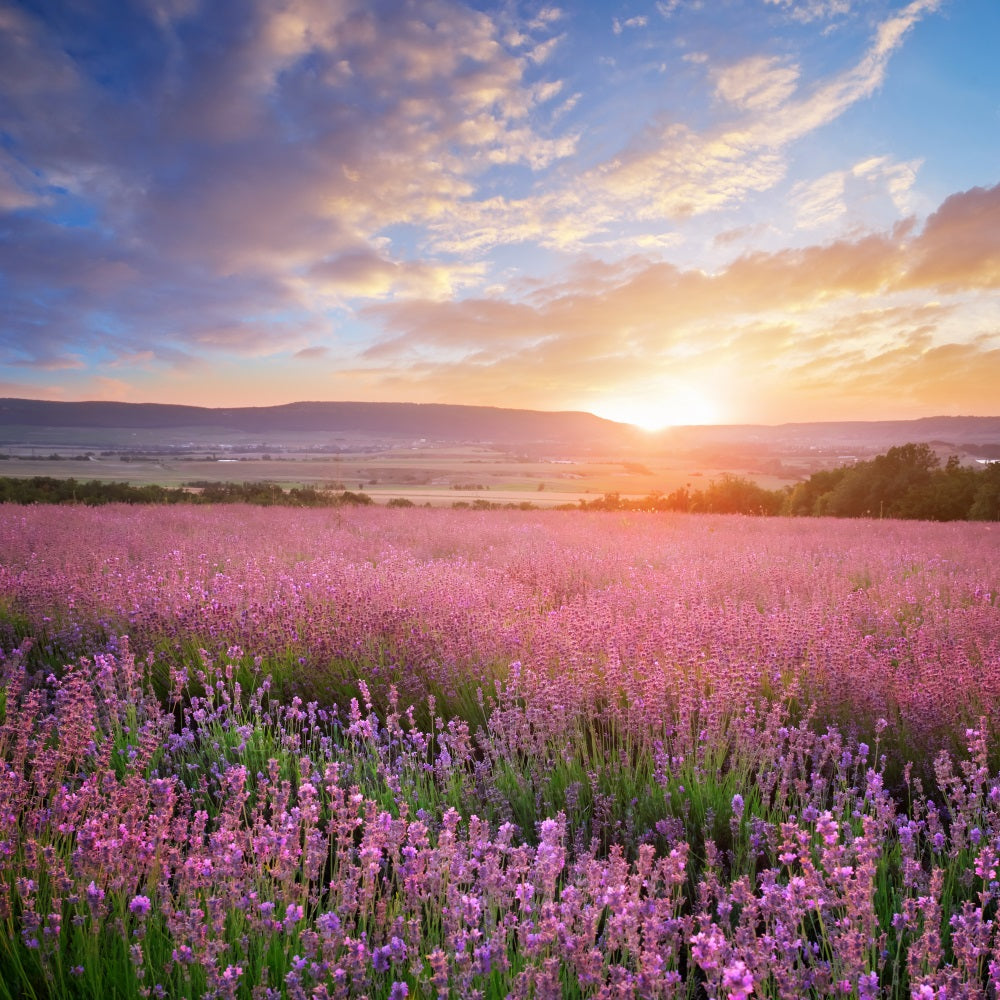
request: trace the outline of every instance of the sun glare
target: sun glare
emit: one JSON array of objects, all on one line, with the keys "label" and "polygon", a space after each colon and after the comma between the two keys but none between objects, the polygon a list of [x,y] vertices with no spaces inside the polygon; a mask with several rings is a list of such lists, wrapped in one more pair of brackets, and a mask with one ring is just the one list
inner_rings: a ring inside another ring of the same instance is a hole
[{"label": "sun glare", "polygon": [[654,432],[673,426],[684,425],[711,424],[719,420],[719,410],[712,400],[696,389],[689,387],[668,387],[657,393],[642,391],[632,396],[623,396],[605,399],[592,408],[593,412],[608,419],[631,424],[645,431]]}]

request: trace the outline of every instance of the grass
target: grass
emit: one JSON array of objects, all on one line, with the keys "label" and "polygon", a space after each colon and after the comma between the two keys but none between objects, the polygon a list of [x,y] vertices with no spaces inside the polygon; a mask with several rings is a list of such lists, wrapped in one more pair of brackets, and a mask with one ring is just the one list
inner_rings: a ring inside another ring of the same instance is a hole
[{"label": "grass", "polygon": [[[291,455],[266,460],[254,455],[232,464],[191,457],[165,455],[124,462],[116,455],[89,461],[53,460],[41,457],[21,457],[3,463],[2,474],[22,478],[45,476],[175,487],[194,481],[233,482],[275,481],[285,488],[340,483],[349,490],[360,485],[381,503],[400,496],[416,503],[449,506],[456,500],[528,501],[544,506],[610,493],[645,496],[655,491],[668,493],[691,482],[692,472],[708,477],[731,473],[749,477],[772,490],[791,481],[750,473],[744,467],[692,469],[691,464],[664,456],[642,458],[652,474],[627,473],[617,456],[583,458],[568,466],[553,464],[551,460],[515,460],[503,453],[472,448],[446,450],[432,448],[421,450],[389,451],[377,454],[347,454],[335,457]],[[452,484],[482,484],[484,491],[454,490]],[[136,446],[126,440],[115,445],[123,449]],[[573,478],[564,478],[568,469]]]}]

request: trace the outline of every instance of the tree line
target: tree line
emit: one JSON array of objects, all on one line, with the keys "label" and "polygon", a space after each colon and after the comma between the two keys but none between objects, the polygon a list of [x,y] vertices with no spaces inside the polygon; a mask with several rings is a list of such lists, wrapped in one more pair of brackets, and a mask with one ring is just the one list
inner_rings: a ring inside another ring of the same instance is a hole
[{"label": "tree line", "polygon": [[943,465],[930,445],[910,443],[892,448],[872,459],[813,473],[806,481],[782,489],[768,490],[747,479],[726,473],[700,490],[684,486],[668,494],[653,494],[639,500],[631,500],[612,494],[578,505],[584,509],[620,509],[751,514],[769,516],[878,517],[943,521],[960,520],[1000,520],[1000,462],[989,463],[979,469],[962,465],[956,456],[951,456]]},{"label": "tree line", "polygon": [[[558,509],[619,511],[623,510],[787,516],[876,517],[945,521],[954,520],[1000,520],[1000,461],[979,468],[963,466],[954,455],[943,464],[928,444],[904,444],[870,460],[813,473],[806,481],[777,490],[767,490],[746,478],[727,473],[698,490],[687,485],[668,493],[654,493],[639,499],[609,493],[593,500],[565,505]],[[285,489],[274,483],[205,483],[197,489],[42,477],[20,478],[0,477],[0,503],[79,503],[89,505],[113,503],[247,503],[270,506],[325,507],[373,504],[372,498],[363,492],[321,490],[310,486]],[[515,505],[477,501],[452,505],[480,509],[510,508]],[[536,505],[526,501],[515,506],[522,510],[536,509]],[[401,498],[390,502],[390,506],[413,506]]]},{"label": "tree line", "polygon": [[145,504],[169,504],[246,503],[264,506],[328,507],[373,504],[372,498],[364,493],[348,491],[332,492],[309,487],[296,487],[286,490],[277,484],[268,482],[220,483],[207,483],[195,489],[154,485],[133,485],[126,482],[79,481],[73,478],[64,479],[38,476],[26,478],[0,477],[0,503],[29,504],[33,503],[101,505],[112,503]]}]

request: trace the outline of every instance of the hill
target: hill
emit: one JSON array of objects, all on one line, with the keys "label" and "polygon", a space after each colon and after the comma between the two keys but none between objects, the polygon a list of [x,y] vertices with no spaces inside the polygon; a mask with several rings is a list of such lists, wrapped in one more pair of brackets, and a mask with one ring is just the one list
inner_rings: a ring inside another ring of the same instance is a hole
[{"label": "hill", "polygon": [[323,433],[460,442],[518,443],[541,442],[580,444],[587,442],[615,445],[635,436],[634,428],[582,412],[556,412],[477,406],[438,404],[348,402],[301,402],[269,407],[212,408],[165,404],[144,404],[96,401],[64,402],[7,398],[0,400],[0,433],[13,428],[80,428],[156,431],[178,431],[188,429],[216,429],[259,436],[295,433]]},{"label": "hill", "polygon": [[192,439],[202,443],[214,439],[232,442],[237,436],[268,445],[323,438],[440,444],[475,444],[571,451],[696,455],[736,449],[743,455],[787,456],[813,452],[856,458],[909,442],[932,444],[942,451],[1000,458],[1000,417],[941,416],[910,420],[876,421],[798,422],[775,425],[713,425],[676,427],[652,434],[581,411],[547,411],[466,405],[366,402],[299,402],[276,406],[217,408],[167,404],[92,401],[71,402],[2,398],[0,402],[0,445],[75,443],[89,447],[120,446],[129,441],[145,444]]},{"label": "hill", "polygon": [[852,448],[864,451],[886,448],[910,442],[951,444],[955,446],[1000,444],[1000,417],[935,416],[909,420],[798,422],[775,425],[722,425],[679,427],[662,432],[661,438],[682,446],[700,446],[723,443],[757,443],[778,448],[810,446]]}]

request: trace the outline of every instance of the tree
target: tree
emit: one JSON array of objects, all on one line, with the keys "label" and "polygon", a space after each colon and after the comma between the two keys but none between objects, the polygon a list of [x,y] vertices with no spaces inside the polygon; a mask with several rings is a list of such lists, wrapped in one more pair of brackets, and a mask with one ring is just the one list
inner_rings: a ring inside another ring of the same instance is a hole
[{"label": "tree", "polygon": [[976,493],[978,477],[974,469],[962,466],[957,456],[950,456],[944,468],[934,470],[925,484],[912,487],[893,507],[893,516],[929,520],[945,521],[968,519]]},{"label": "tree", "polygon": [[833,492],[851,469],[848,465],[828,470],[822,470],[812,474],[807,481],[797,484],[786,497],[782,510],[783,514],[791,516],[817,516],[824,512],[825,497]]},{"label": "tree", "polygon": [[977,477],[977,487],[969,514],[970,518],[976,520],[1000,520],[1000,462],[990,462]]},{"label": "tree", "polygon": [[924,488],[930,483],[932,471],[939,465],[939,460],[930,445],[910,443],[892,448],[885,454],[849,468],[832,492],[822,498],[818,513],[851,517],[876,516],[906,516],[904,498],[913,491]]},{"label": "tree", "polygon": [[774,515],[781,509],[784,497],[780,491],[770,491],[745,478],[726,473],[717,480],[711,481],[704,490],[695,494],[694,503],[691,509],[719,513],[732,513],[758,515]]}]

